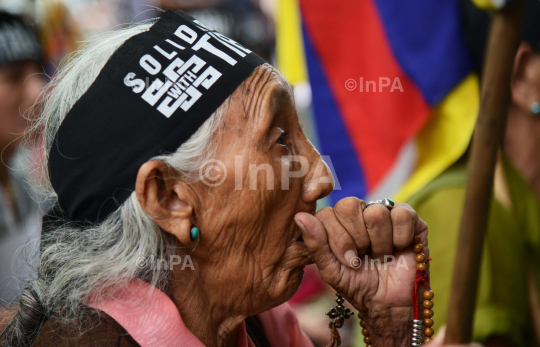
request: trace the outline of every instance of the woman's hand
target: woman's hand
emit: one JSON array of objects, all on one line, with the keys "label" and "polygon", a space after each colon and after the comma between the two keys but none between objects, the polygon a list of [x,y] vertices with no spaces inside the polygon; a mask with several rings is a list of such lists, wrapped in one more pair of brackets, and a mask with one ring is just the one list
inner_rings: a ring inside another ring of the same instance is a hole
[{"label": "woman's hand", "polygon": [[364,201],[351,197],[340,200],[333,208],[324,208],[313,216],[306,213],[297,213],[295,219],[303,233],[304,242],[323,279],[360,311],[370,332],[374,345],[389,346],[405,346],[410,340],[410,328],[413,317],[412,294],[416,270],[415,254],[412,249],[413,237],[418,235],[424,248],[423,252],[428,258],[427,235],[427,225],[409,205],[397,203],[391,211],[381,204],[374,204],[367,207]]}]

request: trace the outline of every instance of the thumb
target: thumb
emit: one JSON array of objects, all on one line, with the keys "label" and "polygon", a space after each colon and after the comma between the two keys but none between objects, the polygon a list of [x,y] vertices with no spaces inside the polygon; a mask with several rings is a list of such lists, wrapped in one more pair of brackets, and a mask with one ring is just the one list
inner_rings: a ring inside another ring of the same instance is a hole
[{"label": "thumb", "polygon": [[[443,326],[433,340],[426,345],[424,346],[429,347],[443,347],[446,330],[446,326]],[[445,347],[461,347],[459,346],[466,347],[484,347],[480,344],[476,343],[473,343],[464,345],[456,346],[451,346],[445,345]]]},{"label": "thumb", "polygon": [[310,253],[313,261],[317,266],[324,281],[332,285],[337,285],[340,280],[340,272],[341,264],[333,254],[329,245],[327,233],[322,223],[313,215],[301,212],[295,215],[295,221],[302,232],[302,236],[306,247]]},{"label": "thumb", "polygon": [[446,326],[443,326],[440,330],[436,335],[434,339],[427,344],[427,346],[432,347],[436,347],[443,346],[445,335],[446,330]]}]

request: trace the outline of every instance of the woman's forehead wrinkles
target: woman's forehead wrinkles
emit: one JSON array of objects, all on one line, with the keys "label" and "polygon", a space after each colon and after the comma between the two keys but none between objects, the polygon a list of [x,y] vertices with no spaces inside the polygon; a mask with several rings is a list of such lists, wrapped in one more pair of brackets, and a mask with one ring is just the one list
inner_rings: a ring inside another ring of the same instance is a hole
[{"label": "woman's forehead wrinkles", "polygon": [[254,118],[261,112],[261,107],[265,101],[267,97],[268,92],[268,88],[272,86],[272,76],[269,72],[269,69],[265,69],[257,76],[251,81],[247,92],[250,94],[246,95],[245,94],[247,106],[246,109],[249,114],[247,118]]},{"label": "woman's forehead wrinkles", "polygon": [[267,78],[267,75],[265,79],[266,72],[268,69],[263,66],[256,69],[254,74],[247,79],[241,86],[241,97],[239,102],[242,102],[245,115],[244,114],[245,119],[251,118],[250,117],[256,110],[256,105],[258,100],[257,96],[261,93],[260,92],[263,88]]},{"label": "woman's forehead wrinkles", "polygon": [[292,95],[292,89],[285,78],[274,68],[269,65],[262,65],[243,83],[241,89],[235,98],[233,98],[233,102],[242,104],[243,114],[243,119],[253,121],[261,126],[270,126],[278,109],[286,98],[290,98],[294,106],[294,99]]}]

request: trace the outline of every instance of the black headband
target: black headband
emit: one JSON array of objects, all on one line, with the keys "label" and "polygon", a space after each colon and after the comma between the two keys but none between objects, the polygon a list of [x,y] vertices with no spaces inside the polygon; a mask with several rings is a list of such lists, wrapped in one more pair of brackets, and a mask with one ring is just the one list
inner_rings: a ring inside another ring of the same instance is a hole
[{"label": "black headband", "polygon": [[148,31],[130,38],[113,54],[89,89],[76,103],[67,115],[59,129],[49,155],[49,171],[51,182],[58,196],[58,202],[71,221],[101,222],[122,204],[134,190],[137,173],[141,165],[155,156],[174,152],[195,133],[212,114],[258,66],[265,63],[263,59],[232,40],[207,27],[182,12],[167,11]]}]

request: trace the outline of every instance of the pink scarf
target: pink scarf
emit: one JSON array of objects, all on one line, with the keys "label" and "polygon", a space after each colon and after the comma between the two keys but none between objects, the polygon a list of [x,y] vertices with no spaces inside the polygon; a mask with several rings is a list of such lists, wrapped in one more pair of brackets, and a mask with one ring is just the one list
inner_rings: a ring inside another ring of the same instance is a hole
[{"label": "pink scarf", "polygon": [[[96,303],[90,303],[86,305],[105,312],[123,327],[141,347],[165,346],[170,347],[205,347],[187,328],[184,324],[175,305],[169,297],[158,289],[154,288],[149,298],[148,294],[151,286],[143,281],[135,279],[126,287],[117,292],[114,300],[107,300]],[[312,343],[301,330],[295,315],[289,305],[286,303],[258,315],[260,322],[269,341],[272,346],[287,347],[313,347]],[[243,321],[238,330],[236,347],[255,347],[247,333],[245,324]]]}]

